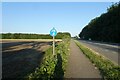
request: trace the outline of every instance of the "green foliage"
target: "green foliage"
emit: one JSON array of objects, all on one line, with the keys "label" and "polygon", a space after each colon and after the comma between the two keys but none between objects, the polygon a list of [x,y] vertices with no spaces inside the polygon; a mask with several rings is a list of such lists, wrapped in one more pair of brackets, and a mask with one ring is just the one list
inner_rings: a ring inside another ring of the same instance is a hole
[{"label": "green foliage", "polygon": [[114,4],[109,8],[108,9],[107,13],[102,14],[101,16],[94,19],[90,21],[90,23],[84,27],[82,31],[80,32],[79,37],[83,39],[89,40],[90,39],[99,41],[112,42],[120,42],[120,36],[119,38],[120,32],[120,2],[115,4]]},{"label": "green foliage", "polygon": [[66,63],[67,65],[67,60],[69,53],[69,48],[68,50],[70,42],[70,38],[66,38],[68,39],[64,39],[64,41],[60,43],[58,43],[55,49],[55,54],[57,54],[53,56],[52,51],[52,47],[48,49],[45,53],[45,54],[44,58],[42,62],[38,68],[36,68],[35,72],[31,73],[28,77],[29,77],[29,80],[39,79],[44,80],[50,80],[52,78],[54,80],[55,78],[59,78],[63,79],[65,71]]},{"label": "green foliage", "polygon": [[2,34],[0,34],[0,39],[2,39]]},{"label": "green foliage", "polygon": [[102,75],[104,80],[120,80],[120,75],[119,77],[120,71],[120,66],[114,64],[109,60],[99,55],[96,55],[94,52],[87,48],[83,46],[77,41],[75,39],[75,41],[78,46],[86,56],[90,59],[93,64],[95,64],[96,68],[97,66],[100,71]]},{"label": "green foliage", "polygon": [[[52,39],[52,37],[48,34],[30,34],[16,33],[2,33],[2,39]],[[57,39],[61,39],[65,37],[66,38],[67,37],[71,37],[70,33],[65,32],[65,33],[58,32],[60,33],[56,34],[58,35],[54,37]]]},{"label": "green foliage", "polygon": [[61,33],[60,31],[57,35],[57,36],[54,37],[58,39],[70,38],[71,36],[71,34],[67,32]]}]

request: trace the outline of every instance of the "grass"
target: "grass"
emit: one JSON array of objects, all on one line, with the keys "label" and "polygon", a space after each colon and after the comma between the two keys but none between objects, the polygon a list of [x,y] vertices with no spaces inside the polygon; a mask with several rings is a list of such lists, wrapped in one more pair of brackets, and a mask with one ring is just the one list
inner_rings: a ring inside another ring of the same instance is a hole
[{"label": "grass", "polygon": [[28,76],[29,80],[39,79],[44,80],[48,80],[52,78],[53,79],[57,78],[61,80],[64,78],[65,68],[66,68],[67,60],[69,53],[69,49],[70,39],[64,39],[62,42],[57,44],[55,50],[55,54],[53,57],[52,51],[52,47],[45,51],[45,55],[43,60],[39,67],[38,68],[37,67],[35,71]]},{"label": "grass", "polygon": [[120,66],[116,65],[109,60],[104,57],[100,55],[98,55],[94,52],[84,46],[80,44],[81,43],[76,40],[74,40],[77,45],[82,51],[90,60],[100,71],[102,76],[104,80],[120,80]]}]

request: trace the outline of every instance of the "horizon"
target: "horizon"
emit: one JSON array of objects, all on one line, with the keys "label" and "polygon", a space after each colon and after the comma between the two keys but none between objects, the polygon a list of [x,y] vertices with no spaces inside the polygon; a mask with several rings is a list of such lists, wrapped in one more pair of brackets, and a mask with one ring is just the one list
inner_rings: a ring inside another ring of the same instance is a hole
[{"label": "horizon", "polygon": [[93,19],[100,16],[102,14],[107,12],[107,8],[111,6],[113,4],[110,2],[65,2],[61,3],[57,2],[41,2],[35,3],[37,2],[32,3],[28,2],[10,2],[6,2],[2,3],[2,11],[3,17],[2,15],[3,22],[2,33],[22,33],[39,34],[49,34],[50,31],[54,26],[58,33],[59,32],[69,32],[71,35],[73,37],[79,34],[84,27]]}]

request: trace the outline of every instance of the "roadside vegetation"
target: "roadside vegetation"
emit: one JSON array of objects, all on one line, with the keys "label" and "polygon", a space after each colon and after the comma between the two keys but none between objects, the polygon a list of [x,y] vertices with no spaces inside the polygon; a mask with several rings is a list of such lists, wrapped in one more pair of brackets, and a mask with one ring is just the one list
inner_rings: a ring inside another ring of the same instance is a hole
[{"label": "roadside vegetation", "polygon": [[81,39],[89,40],[93,40],[107,42],[120,43],[120,35],[119,37],[120,33],[120,2],[116,3],[112,5],[108,8],[106,13],[101,14],[101,16],[95,18],[90,21],[89,24],[84,27],[80,33],[79,36]]},{"label": "roadside vegetation", "polygon": [[59,78],[61,80],[64,78],[65,71],[66,65],[68,61],[67,62],[68,58],[67,60],[69,53],[69,48],[70,40],[70,36],[64,36],[62,42],[59,42],[59,43],[54,46],[56,46],[55,49],[55,55],[52,54],[52,45],[47,51],[46,49],[44,57],[42,61],[42,62],[39,67],[37,67],[35,71],[27,76],[29,80],[34,80],[38,79],[43,80],[47,80],[55,78]]},{"label": "roadside vegetation", "polygon": [[[1,35],[3,36],[1,37],[0,38],[5,39],[52,39],[52,37],[48,34],[32,34],[18,33],[4,33],[0,34]],[[58,32],[57,36],[54,37],[57,39],[62,39],[62,38],[67,36],[71,36],[70,33],[66,32],[62,33],[63,32]]]},{"label": "roadside vegetation", "polygon": [[76,39],[75,42],[77,45],[82,51],[90,60],[100,71],[102,76],[104,80],[120,80],[120,66],[113,64],[111,61],[100,55],[98,55],[94,52],[84,46],[80,44],[80,41],[79,43]]}]

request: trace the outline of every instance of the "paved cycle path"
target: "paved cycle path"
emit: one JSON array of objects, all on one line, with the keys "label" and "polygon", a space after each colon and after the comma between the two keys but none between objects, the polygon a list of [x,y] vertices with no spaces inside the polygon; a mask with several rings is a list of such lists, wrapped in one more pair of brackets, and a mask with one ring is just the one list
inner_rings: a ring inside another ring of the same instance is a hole
[{"label": "paved cycle path", "polygon": [[70,48],[70,55],[68,61],[67,70],[66,68],[65,78],[101,78],[101,76],[99,70],[95,68],[95,67],[90,61],[82,52],[79,48],[72,39],[71,41]]}]

